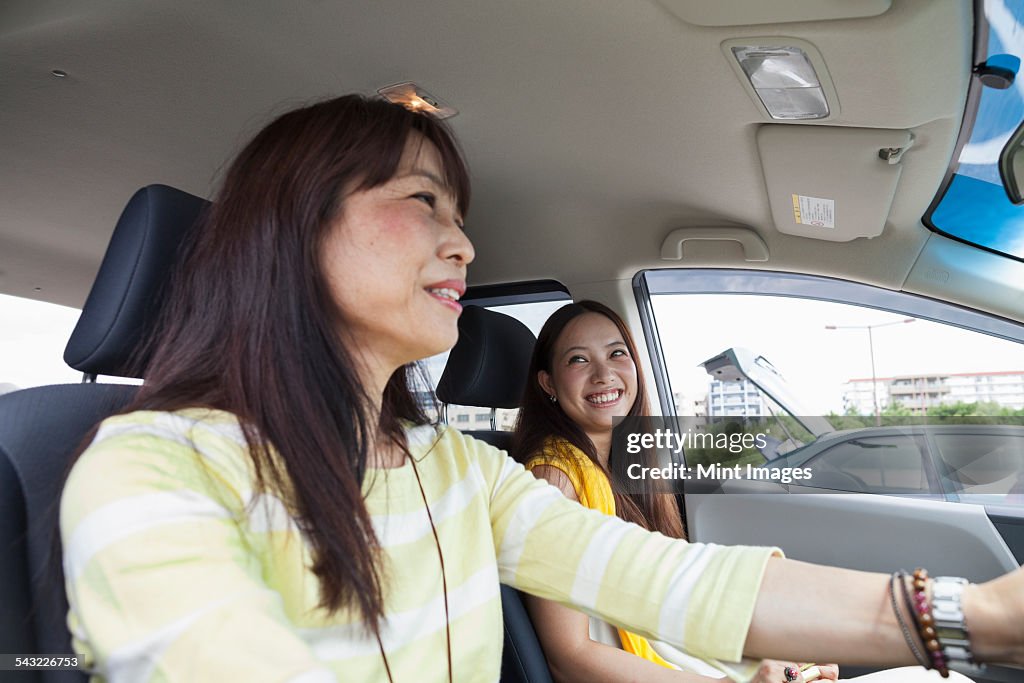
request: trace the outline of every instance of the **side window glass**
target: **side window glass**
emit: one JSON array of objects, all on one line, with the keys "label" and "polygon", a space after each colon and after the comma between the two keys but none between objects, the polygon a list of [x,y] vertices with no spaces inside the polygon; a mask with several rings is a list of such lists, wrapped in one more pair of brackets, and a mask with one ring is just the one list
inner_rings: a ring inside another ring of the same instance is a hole
[{"label": "side window glass", "polygon": [[[559,298],[551,300],[523,302],[493,303],[484,307],[515,318],[525,324],[536,336],[547,319],[553,312],[570,301],[569,294],[551,293]],[[461,429],[482,430],[490,430],[491,412],[489,408],[471,406],[447,405],[447,422]],[[435,389],[443,373],[448,354],[447,352],[424,360],[423,366],[431,392]],[[509,432],[513,429],[518,410],[497,409],[495,419],[496,429]]]},{"label": "side window glass", "polygon": [[81,382],[82,375],[65,364],[62,359],[65,346],[80,314],[79,310],[39,301],[0,294],[0,394],[19,389],[52,384]]},{"label": "side window glass", "polygon": [[923,462],[923,455],[916,439],[910,436],[852,438],[829,448],[803,465],[811,469],[813,485],[818,488],[871,493],[928,493],[929,486]]},{"label": "side window glass", "polygon": [[713,425],[723,420],[762,418],[767,424],[768,446],[741,455],[755,466],[811,467],[814,475],[808,487],[894,495],[920,494],[961,501],[1024,505],[1024,326],[943,303],[854,283],[782,273],[694,269],[685,271],[652,271],[638,275],[638,298],[651,317],[647,332],[657,334],[654,350],[660,391],[670,391],[678,415]]},{"label": "side window glass", "polygon": [[938,452],[944,484],[964,502],[1024,505],[1024,435],[1017,433],[1011,428],[997,426],[976,428],[972,433],[944,433],[935,435],[934,440]]}]

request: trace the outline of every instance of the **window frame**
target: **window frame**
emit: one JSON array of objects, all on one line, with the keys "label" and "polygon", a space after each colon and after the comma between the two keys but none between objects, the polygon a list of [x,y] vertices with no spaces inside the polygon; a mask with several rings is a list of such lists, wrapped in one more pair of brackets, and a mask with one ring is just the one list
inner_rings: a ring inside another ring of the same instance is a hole
[{"label": "window frame", "polygon": [[[673,391],[653,307],[653,295],[698,294],[791,297],[859,306],[884,312],[910,316],[1000,338],[1024,345],[1024,325],[987,313],[909,293],[885,289],[871,285],[831,277],[778,271],[722,268],[668,268],[640,270],[633,278],[633,289],[645,340],[651,359],[651,368],[664,416],[673,429],[680,430],[673,401]],[[934,468],[939,467],[931,452],[932,445],[926,437],[926,448]],[[948,496],[940,475],[937,482]]]},{"label": "window frame", "polygon": [[498,306],[503,306],[564,300],[570,303],[573,299],[567,287],[562,282],[552,279],[478,285],[468,287],[465,295],[459,299],[462,304],[470,304],[487,308]]}]

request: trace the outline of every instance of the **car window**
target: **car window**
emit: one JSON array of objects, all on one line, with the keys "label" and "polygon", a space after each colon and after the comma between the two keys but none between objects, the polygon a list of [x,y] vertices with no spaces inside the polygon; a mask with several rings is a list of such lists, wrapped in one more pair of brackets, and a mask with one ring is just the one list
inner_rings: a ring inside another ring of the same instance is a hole
[{"label": "car window", "polygon": [[[975,119],[968,139],[953,162],[948,183],[942,187],[933,210],[925,217],[925,221],[937,229],[959,239],[1020,259],[1024,259],[1024,207],[1012,204],[1003,187],[998,166],[1000,152],[1011,135],[1024,118],[1024,90],[1018,85],[1003,89],[982,87],[975,83],[980,96]],[[989,0],[984,3],[985,15],[989,26],[987,59],[997,61],[1007,54],[1020,55],[1024,50],[1024,33],[1020,29],[1024,16],[1024,4]]]},{"label": "car window", "polygon": [[[813,467],[815,487],[886,494],[925,493],[940,497],[949,493],[971,494],[981,483],[1005,496],[1021,474],[1020,446],[984,441],[978,435],[986,432],[965,423],[980,417],[1024,440],[1024,327],[920,298],[825,278],[711,269],[646,272],[637,293],[649,292],[648,336],[657,334],[658,344],[651,354],[657,361],[659,388],[670,393],[676,414],[711,424],[727,419],[763,418],[770,444],[756,455],[764,466],[784,464]],[[934,463],[925,436],[943,434],[946,463]]]},{"label": "car window", "polygon": [[802,465],[811,469],[814,487],[869,493],[929,493],[928,478],[926,474],[924,457],[918,439],[909,435],[851,438],[827,449]]},{"label": "car window", "polygon": [[943,470],[944,483],[964,502],[970,502],[1024,505],[1024,436],[1005,429],[992,429],[994,433],[940,434],[935,436],[934,440]]},{"label": "car window", "polygon": [[52,384],[80,382],[83,374],[68,367],[62,359],[65,346],[81,312],[76,309],[14,296],[0,295],[0,394],[19,389]]}]

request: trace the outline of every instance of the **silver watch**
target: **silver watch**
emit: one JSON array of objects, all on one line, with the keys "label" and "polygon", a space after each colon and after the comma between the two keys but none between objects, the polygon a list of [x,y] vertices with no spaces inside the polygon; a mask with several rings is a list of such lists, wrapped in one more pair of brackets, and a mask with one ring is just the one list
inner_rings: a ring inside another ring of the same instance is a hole
[{"label": "silver watch", "polygon": [[975,661],[971,647],[969,633],[961,603],[963,590],[969,583],[965,578],[941,576],[933,578],[932,587],[932,611],[937,638],[942,652],[948,662],[949,668],[968,674],[982,673],[985,667]]}]

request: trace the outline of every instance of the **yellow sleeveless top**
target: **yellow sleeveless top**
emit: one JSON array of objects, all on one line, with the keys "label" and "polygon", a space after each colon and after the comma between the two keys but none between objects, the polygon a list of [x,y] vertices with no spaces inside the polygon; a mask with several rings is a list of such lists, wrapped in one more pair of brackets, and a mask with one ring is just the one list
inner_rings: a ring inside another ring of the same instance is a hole
[{"label": "yellow sleeveless top", "polygon": [[[525,464],[526,468],[531,470],[542,465],[552,466],[565,474],[570,481],[581,504],[610,516],[616,516],[615,500],[609,480],[603,471],[580,450],[565,440],[549,440],[542,453],[534,456]],[[674,669],[678,668],[660,657],[645,638],[622,629],[617,629],[622,649],[667,668]]]}]

